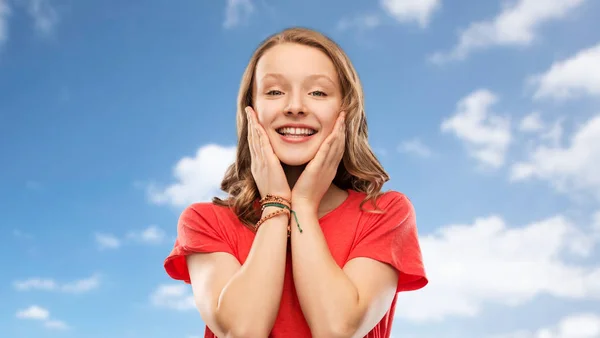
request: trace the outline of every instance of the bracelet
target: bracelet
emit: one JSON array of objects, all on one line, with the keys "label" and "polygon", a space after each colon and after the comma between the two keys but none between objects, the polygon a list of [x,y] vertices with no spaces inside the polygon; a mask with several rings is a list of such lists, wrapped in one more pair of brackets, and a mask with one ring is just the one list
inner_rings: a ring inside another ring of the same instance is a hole
[{"label": "bracelet", "polygon": [[258,202],[262,205],[264,205],[263,204],[272,202],[279,203],[283,203],[287,205],[288,207],[291,206],[291,201],[282,197],[276,196],[269,194],[268,194]]},{"label": "bracelet", "polygon": [[[289,214],[290,212],[294,217],[298,228],[301,234],[303,231],[299,223],[296,212],[293,210],[288,206],[287,205],[275,202],[268,202],[263,205],[262,208],[263,209],[269,206],[272,206],[279,207],[285,210],[289,210]],[[291,231],[290,226],[288,222],[288,235]]]},{"label": "bracelet", "polygon": [[256,225],[255,226],[257,230],[263,222],[264,223],[267,220],[284,213],[288,215],[289,218],[289,211],[285,209],[281,209],[276,211],[275,211],[265,216],[258,221]]},{"label": "bracelet", "polygon": [[[281,197],[268,194],[260,201],[262,211],[267,207],[271,206],[281,208],[281,210],[275,211],[260,219],[256,226],[257,228],[265,221],[280,214],[284,213],[288,214],[288,218],[290,215],[290,213],[293,214],[299,230],[301,234],[303,231],[298,220],[297,215],[295,211],[291,209],[291,201]],[[289,218],[287,227],[288,233],[288,237],[292,236],[291,235],[290,219]]]}]

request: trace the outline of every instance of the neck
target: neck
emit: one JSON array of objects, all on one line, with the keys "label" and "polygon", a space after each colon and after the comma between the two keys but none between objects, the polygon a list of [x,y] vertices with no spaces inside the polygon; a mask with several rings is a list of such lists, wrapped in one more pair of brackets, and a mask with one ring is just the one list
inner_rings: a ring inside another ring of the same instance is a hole
[{"label": "neck", "polygon": [[[330,210],[336,207],[346,199],[347,193],[332,183],[329,187],[327,191],[320,202],[319,207],[319,214],[325,213]],[[294,186],[302,173],[306,167],[306,165],[298,166],[289,166],[282,163],[282,164],[290,189],[293,189]]]},{"label": "neck", "polygon": [[290,189],[294,189],[293,188],[297,181],[300,176],[304,170],[306,166],[307,165],[297,166],[290,166],[282,163],[282,164]]}]

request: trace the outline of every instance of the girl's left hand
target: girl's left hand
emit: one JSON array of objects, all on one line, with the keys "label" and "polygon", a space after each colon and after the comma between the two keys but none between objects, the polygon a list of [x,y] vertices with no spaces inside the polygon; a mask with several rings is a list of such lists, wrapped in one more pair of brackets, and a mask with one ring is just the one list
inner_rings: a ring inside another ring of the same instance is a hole
[{"label": "girl's left hand", "polygon": [[298,179],[292,190],[292,205],[302,204],[309,207],[316,212],[323,196],[327,191],[336,175],[339,164],[342,159],[345,149],[345,112],[341,112],[331,133],[321,145],[316,155],[308,164]]}]

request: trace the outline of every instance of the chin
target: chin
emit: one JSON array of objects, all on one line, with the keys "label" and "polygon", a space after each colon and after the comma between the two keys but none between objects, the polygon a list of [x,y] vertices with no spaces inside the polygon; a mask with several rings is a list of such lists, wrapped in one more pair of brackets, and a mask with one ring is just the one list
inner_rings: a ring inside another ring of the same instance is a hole
[{"label": "chin", "polygon": [[286,154],[277,154],[276,152],[276,155],[284,165],[295,167],[298,166],[303,166],[307,164],[313,159],[315,154],[295,154],[288,152],[284,153]]},{"label": "chin", "polygon": [[288,144],[279,140],[270,139],[275,154],[283,164],[292,167],[303,166],[309,163],[316,155],[319,149],[319,146],[323,140],[319,138],[315,138],[309,141],[297,144]]}]

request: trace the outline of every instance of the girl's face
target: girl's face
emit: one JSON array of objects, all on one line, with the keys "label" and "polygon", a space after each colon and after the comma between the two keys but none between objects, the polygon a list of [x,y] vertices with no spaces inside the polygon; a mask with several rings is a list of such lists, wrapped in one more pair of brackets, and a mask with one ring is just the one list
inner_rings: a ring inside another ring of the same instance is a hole
[{"label": "girl's face", "polygon": [[304,165],[314,158],[320,146],[330,133],[340,112],[342,97],[336,69],[330,58],[318,49],[298,44],[280,44],[269,49],[260,59],[256,67],[254,87],[254,108],[257,113],[259,121],[266,131],[276,156],[285,164],[292,166]]}]

